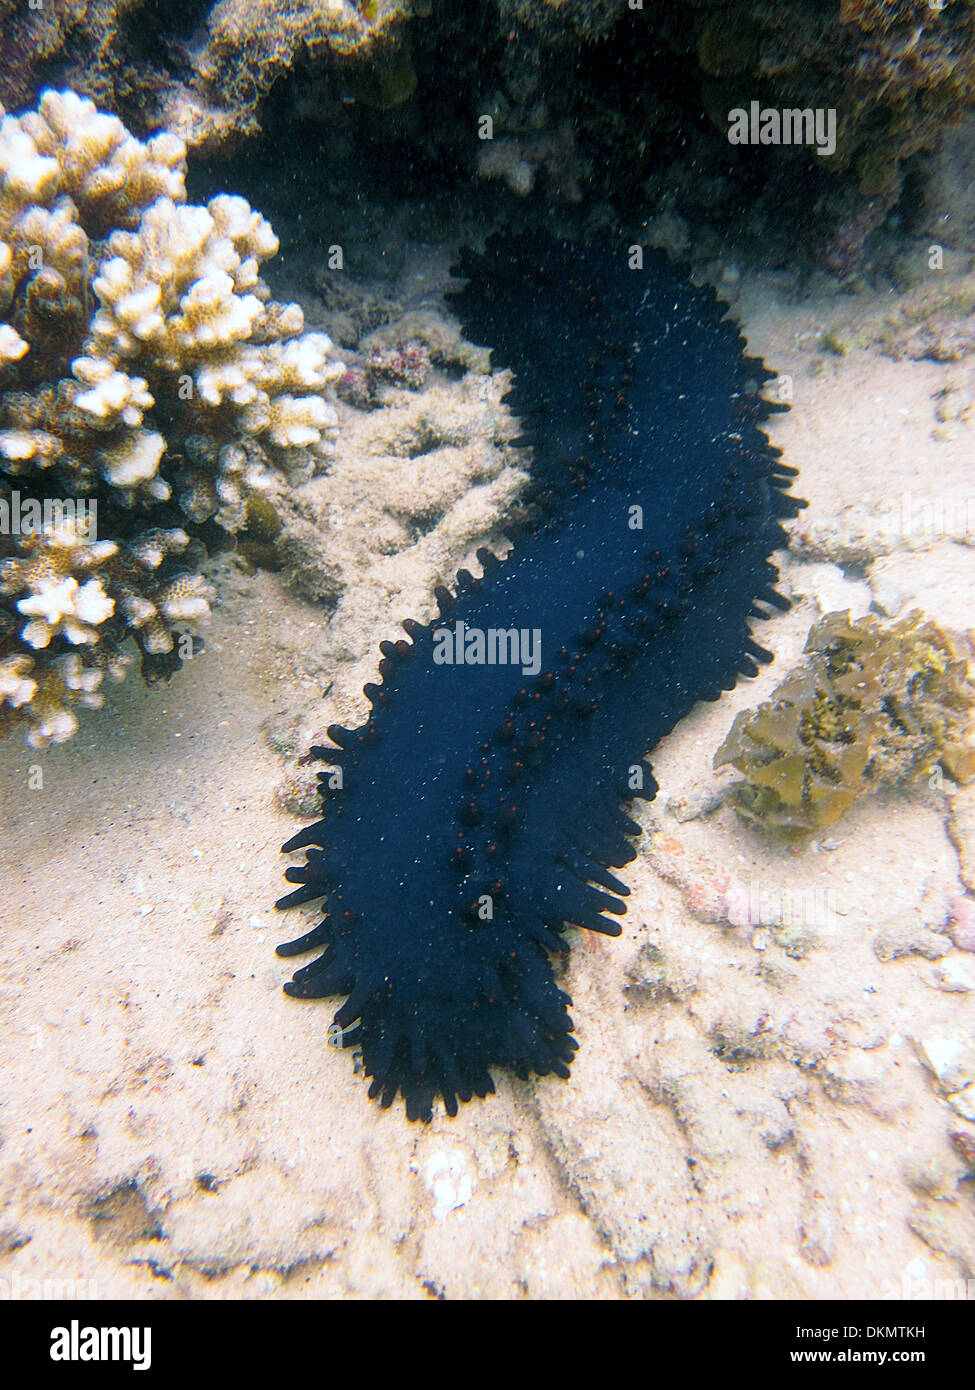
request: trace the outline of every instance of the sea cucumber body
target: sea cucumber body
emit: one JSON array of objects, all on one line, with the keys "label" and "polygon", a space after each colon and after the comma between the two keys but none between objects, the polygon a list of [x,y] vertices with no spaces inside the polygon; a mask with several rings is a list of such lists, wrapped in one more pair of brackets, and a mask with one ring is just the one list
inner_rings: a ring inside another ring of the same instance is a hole
[{"label": "sea cucumber body", "polygon": [[[411,1118],[428,1118],[437,1093],[448,1107],[493,1089],[490,1067],[567,1076],[574,1048],[567,996],[556,986],[550,957],[567,923],[615,935],[627,888],[612,872],[633,858],[637,826],[621,807],[628,797],[652,797],[656,787],[643,757],[699,699],[713,699],[766,656],[749,635],[756,600],[781,606],[768,557],[785,539],[779,520],[800,505],[786,496],[789,474],[757,426],[772,409],[757,393],[771,373],[745,354],[743,341],[710,288],[699,289],[657,252],[630,270],[626,248],[589,247],[534,237],[494,237],[482,256],[465,258],[466,287],[453,299],[468,338],[491,345],[493,364],[513,368],[515,385],[507,397],[532,449],[536,520],[502,562],[482,551],[483,578],[459,575],[456,593],[439,592],[441,618],[426,627],[406,623],[411,642],[383,643],[382,686],[366,687],[373,713],[362,730],[328,730],[337,748],[316,751],[342,768],[342,788],[326,796],[325,817],[286,845],[308,849],[308,864],[287,871],[298,887],[281,905],[325,896],[324,923],[282,953],[326,947],[286,988],[303,997],[349,994],[336,1016],[346,1045],[360,1044],[371,1092],[387,1106],[401,1091]],[[469,630],[515,629],[541,634],[541,671],[525,676],[520,664],[437,664],[433,632],[459,622]]]}]

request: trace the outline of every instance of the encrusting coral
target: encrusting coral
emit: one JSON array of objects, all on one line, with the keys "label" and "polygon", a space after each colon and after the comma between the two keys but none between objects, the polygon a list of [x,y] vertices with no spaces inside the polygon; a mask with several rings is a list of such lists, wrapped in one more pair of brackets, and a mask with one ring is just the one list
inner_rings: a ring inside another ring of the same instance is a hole
[{"label": "encrusting coral", "polygon": [[330,454],[337,416],[323,393],[342,371],[326,334],[305,332],[301,308],[272,302],[258,269],[279,247],[270,225],[241,198],[219,194],[203,208],[185,202],[183,141],[165,131],[142,144],[120,122],[72,92],[45,91],[35,112],[0,117],[0,448],[0,730],[22,720],[34,747],[69,737],[77,725],[72,705],[99,704],[103,676],[121,677],[124,638],[134,636],[148,677],[171,673],[181,662],[172,623],[206,614],[210,591],[197,569],[205,551],[191,531],[209,521],[232,533],[245,525],[248,497],[269,496],[315,473]]},{"label": "encrusting coral", "polygon": [[176,130],[191,148],[211,152],[259,132],[261,103],[276,82],[294,66],[335,65],[363,103],[384,108],[406,99],[417,82],[409,56],[408,27],[412,15],[423,16],[423,0],[289,0],[183,0],[164,6],[153,0],[43,0],[43,4],[0,0],[0,98],[10,105],[29,102],[43,78],[83,92],[99,104],[150,128]]},{"label": "encrusting coral", "polygon": [[869,615],[853,622],[848,612],[829,614],[811,628],[805,648],[811,656],[776,688],[771,700],[738,715],[713,762],[716,768],[731,764],[746,779],[731,786],[731,802],[744,818],[772,829],[807,833],[832,825],[863,792],[921,780],[939,767],[958,783],[975,779],[975,743],[971,739],[975,689],[968,677],[966,660],[942,631],[916,610],[888,625]]}]

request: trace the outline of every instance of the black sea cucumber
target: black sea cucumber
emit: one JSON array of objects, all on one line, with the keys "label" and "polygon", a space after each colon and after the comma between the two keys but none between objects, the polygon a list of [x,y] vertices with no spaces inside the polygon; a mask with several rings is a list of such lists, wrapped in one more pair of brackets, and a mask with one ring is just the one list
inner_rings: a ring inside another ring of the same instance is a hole
[{"label": "black sea cucumber", "polygon": [[[644,252],[641,269],[627,246],[587,246],[533,236],[493,236],[483,255],[464,254],[465,287],[452,299],[469,339],[491,346],[493,364],[513,368],[515,383],[507,398],[533,451],[534,522],[520,533],[507,560],[479,551],[483,579],[460,572],[454,594],[438,589],[440,617],[428,626],[404,622],[410,641],[382,642],[381,684],[364,687],[373,709],[364,727],[327,731],[337,747],[312,750],[341,773],[322,773],[325,818],[294,836],[284,849],[307,848],[307,864],[286,871],[296,888],[279,907],[325,897],[322,925],[278,951],[285,956],[325,946],[284,988],[300,998],[348,994],[335,1016],[342,1046],[360,1045],[371,1094],[387,1107],[401,1091],[409,1118],[429,1118],[438,1093],[453,1116],[460,1101],[492,1092],[491,1066],[567,1077],[575,1047],[567,995],[556,986],[549,952],[563,950],[566,923],[617,936],[627,888],[611,871],[631,861],[639,828],[620,804],[657,791],[644,755],[700,700],[713,700],[769,656],[750,637],[749,619],[783,607],[769,554],[786,541],[779,521],[803,504],[786,496],[792,474],[758,427],[774,408],[758,395],[771,373],[753,357],[711,288],[697,288],[663,254]],[[490,630],[528,634],[538,634],[542,659],[537,674],[524,675],[521,662],[442,664],[443,643]]]}]

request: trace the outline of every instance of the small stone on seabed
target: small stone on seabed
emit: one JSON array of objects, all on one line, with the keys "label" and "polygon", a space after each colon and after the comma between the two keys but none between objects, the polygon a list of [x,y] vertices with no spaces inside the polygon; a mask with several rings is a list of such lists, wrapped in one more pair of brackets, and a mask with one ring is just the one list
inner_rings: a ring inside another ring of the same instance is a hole
[{"label": "small stone on seabed", "polygon": [[915,1039],[915,1047],[919,1058],[928,1071],[935,1077],[941,1087],[948,1092],[961,1091],[964,1087],[972,1090],[972,1099],[975,1104],[975,1043],[968,1034],[959,1030],[953,1034],[940,1036],[930,1035]]},{"label": "small stone on seabed", "polygon": [[957,949],[975,953],[975,901],[966,895],[953,899],[949,906],[948,935]]},{"label": "small stone on seabed", "polygon": [[919,926],[914,922],[909,921],[892,925],[875,936],[872,943],[874,953],[878,960],[885,962],[911,955],[920,955],[928,960],[938,960],[948,954],[949,946],[944,936]]},{"label": "small stone on seabed", "polygon": [[889,1047],[871,1049],[851,1048],[833,1055],[825,1060],[819,1073],[824,1092],[833,1100],[841,1104],[863,1108],[882,1119],[890,1119],[901,1104],[902,1096],[892,1077],[892,1064]]},{"label": "small stone on seabed", "polygon": [[934,966],[932,976],[935,986],[943,992],[965,994],[975,989],[975,980],[969,967],[952,957],[948,958]]},{"label": "small stone on seabed", "polygon": [[838,566],[827,563],[804,564],[794,572],[793,585],[797,592],[812,597],[823,614],[849,610],[854,619],[869,613],[872,600],[872,593],[869,585],[862,581],[849,579]]},{"label": "small stone on seabed", "polygon": [[962,1118],[975,1123],[975,1081],[954,1094],[947,1097],[948,1103]]},{"label": "small stone on seabed", "polygon": [[937,1198],[943,1198],[949,1196],[954,1183],[941,1157],[936,1155],[921,1159],[913,1156],[905,1159],[902,1169],[902,1175],[907,1185],[915,1191]]},{"label": "small stone on seabed", "polygon": [[711,789],[690,790],[686,795],[670,798],[667,803],[667,810],[680,824],[705,817],[720,809],[724,800],[722,791]]}]

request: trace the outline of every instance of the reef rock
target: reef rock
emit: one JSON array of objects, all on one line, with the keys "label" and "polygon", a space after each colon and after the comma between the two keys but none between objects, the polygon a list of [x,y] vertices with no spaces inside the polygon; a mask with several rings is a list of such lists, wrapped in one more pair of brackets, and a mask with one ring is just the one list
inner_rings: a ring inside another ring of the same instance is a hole
[{"label": "reef rock", "polygon": [[259,132],[258,108],[274,82],[301,58],[313,63],[327,57],[349,72],[371,105],[391,105],[412,91],[415,81],[401,26],[411,7],[392,0],[356,5],[343,0],[295,0],[283,7],[274,0],[217,0],[160,7],[149,0],[101,0],[97,7],[80,0],[45,0],[44,6],[28,7],[15,0],[0,0],[0,97],[9,105],[28,103],[36,93],[38,73],[57,71],[60,79],[105,106],[152,129],[171,128],[192,147],[211,150]]}]

